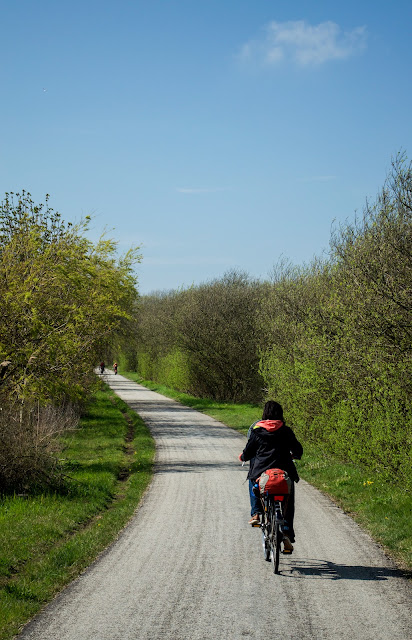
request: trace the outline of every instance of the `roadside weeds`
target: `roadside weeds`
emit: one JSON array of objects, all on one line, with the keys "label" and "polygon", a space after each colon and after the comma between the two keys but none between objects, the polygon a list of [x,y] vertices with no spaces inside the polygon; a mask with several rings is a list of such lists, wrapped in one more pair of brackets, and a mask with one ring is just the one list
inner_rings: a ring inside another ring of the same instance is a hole
[{"label": "roadside weeds", "polygon": [[11,497],[4,497],[0,503],[0,545],[4,552],[0,561],[0,640],[11,640],[33,616],[65,586],[87,568],[108,545],[113,542],[133,514],[151,479],[154,454],[154,443],[143,421],[106,387],[98,393],[75,433],[69,434],[65,443],[65,468],[69,477],[65,492]]}]

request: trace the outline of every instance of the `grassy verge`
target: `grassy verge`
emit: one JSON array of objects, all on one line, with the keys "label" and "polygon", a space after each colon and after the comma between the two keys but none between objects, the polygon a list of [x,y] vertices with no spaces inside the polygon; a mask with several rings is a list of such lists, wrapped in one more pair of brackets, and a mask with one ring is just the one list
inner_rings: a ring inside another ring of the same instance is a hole
[{"label": "grassy verge", "polygon": [[[301,477],[328,495],[348,513],[383,546],[386,551],[403,570],[408,574],[412,568],[412,494],[394,482],[390,484],[383,482],[378,474],[367,472],[359,465],[349,464],[325,454],[322,447],[301,440],[305,450],[303,459],[297,463]],[[162,394],[172,398],[187,406],[203,412],[246,435],[249,426],[261,416],[262,407],[255,405],[239,405],[227,403],[218,403],[207,399],[197,398],[149,381],[144,381],[135,373],[129,372],[124,375]]]},{"label": "grassy verge", "polygon": [[66,437],[63,455],[67,480],[63,491],[24,496],[4,497],[0,502],[0,640],[8,640],[64,586],[88,566],[105,547],[115,539],[118,533],[130,518],[150,480],[154,455],[154,443],[144,423],[119,399],[108,388],[97,393],[78,429]]}]

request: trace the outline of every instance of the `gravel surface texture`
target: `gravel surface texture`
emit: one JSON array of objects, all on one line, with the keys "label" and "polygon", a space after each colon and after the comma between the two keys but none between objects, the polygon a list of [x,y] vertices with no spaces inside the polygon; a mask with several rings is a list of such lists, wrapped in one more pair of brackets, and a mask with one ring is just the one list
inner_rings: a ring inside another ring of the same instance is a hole
[{"label": "gravel surface texture", "polygon": [[150,428],[157,444],[156,468],[152,483],[129,525],[93,565],[58,596],[18,637],[22,640],[205,640],[279,638],[283,640],[406,640],[411,638],[411,604],[410,583],[403,578],[377,545],[347,516],[327,498],[302,480],[296,487],[296,544],[292,556],[281,556],[280,575],[273,575],[272,564],[264,561],[260,530],[248,527],[249,507],[246,467],[242,468],[237,457],[244,446],[245,438],[214,420],[110,372],[106,378],[112,389],[142,417]]}]

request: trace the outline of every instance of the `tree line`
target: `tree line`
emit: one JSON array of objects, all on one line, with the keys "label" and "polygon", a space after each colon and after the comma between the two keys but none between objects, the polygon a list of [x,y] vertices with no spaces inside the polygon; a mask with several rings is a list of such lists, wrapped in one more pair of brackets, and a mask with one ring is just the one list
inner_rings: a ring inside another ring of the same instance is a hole
[{"label": "tree line", "polygon": [[193,394],[232,402],[260,402],[269,397],[281,402],[290,423],[308,440],[316,441],[345,460],[359,462],[410,483],[410,464],[412,437],[410,418],[411,369],[412,167],[401,153],[392,163],[392,169],[374,203],[366,203],[361,216],[338,227],[331,233],[329,256],[298,267],[284,261],[275,266],[268,282],[258,281],[239,271],[229,272],[221,278],[182,290],[154,293],[140,298],[135,347],[130,346],[126,354],[129,364],[144,378],[154,380]]},{"label": "tree line", "polygon": [[49,196],[42,204],[36,204],[28,192],[8,193],[0,206],[0,491],[22,489],[49,481],[55,474],[57,462],[54,454],[59,436],[65,429],[76,424],[78,414],[95,384],[93,369],[116,336],[120,341],[133,325],[137,294],[133,264],[141,259],[137,249],[132,249],[119,259],[115,241],[104,237],[95,243],[87,239],[88,217],[76,225],[64,222],[60,214],[49,207]]}]

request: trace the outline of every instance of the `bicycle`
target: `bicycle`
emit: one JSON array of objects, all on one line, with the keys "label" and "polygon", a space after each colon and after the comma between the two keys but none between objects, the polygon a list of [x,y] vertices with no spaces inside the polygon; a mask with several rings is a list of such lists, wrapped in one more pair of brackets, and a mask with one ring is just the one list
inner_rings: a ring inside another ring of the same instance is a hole
[{"label": "bicycle", "polygon": [[[262,530],[262,542],[265,561],[272,561],[274,574],[279,574],[279,565],[281,546],[283,539],[283,526],[285,525],[284,512],[284,508],[286,496],[280,496],[270,495],[266,493],[261,498],[263,510],[262,520],[260,527]],[[282,553],[290,555],[293,551],[283,548]]]}]

